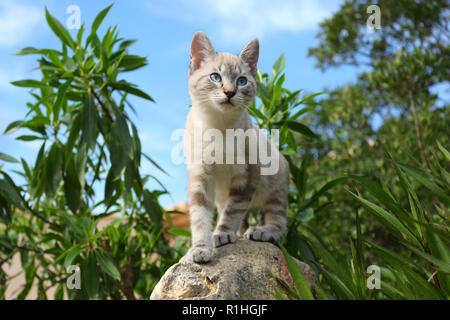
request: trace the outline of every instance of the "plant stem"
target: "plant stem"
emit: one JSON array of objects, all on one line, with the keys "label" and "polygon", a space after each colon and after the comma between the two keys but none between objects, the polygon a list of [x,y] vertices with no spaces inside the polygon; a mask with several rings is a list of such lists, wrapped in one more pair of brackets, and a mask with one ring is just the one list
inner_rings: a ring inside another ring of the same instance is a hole
[{"label": "plant stem", "polygon": [[418,146],[420,151],[421,157],[426,167],[430,170],[430,167],[427,158],[426,158],[422,142],[421,132],[416,109],[415,102],[413,96],[413,92],[409,84],[408,83],[407,88],[408,96],[412,112],[415,125],[416,135]]},{"label": "plant stem", "polygon": [[112,122],[113,122],[113,119],[110,114],[108,110],[95,91],[94,88],[93,89],[90,85],[90,90],[93,95],[102,108],[107,118]]},{"label": "plant stem", "polygon": [[26,207],[30,212],[32,214],[48,224],[57,228],[62,229],[62,226],[47,219],[33,209],[30,205],[21,194],[20,196],[25,204]]}]

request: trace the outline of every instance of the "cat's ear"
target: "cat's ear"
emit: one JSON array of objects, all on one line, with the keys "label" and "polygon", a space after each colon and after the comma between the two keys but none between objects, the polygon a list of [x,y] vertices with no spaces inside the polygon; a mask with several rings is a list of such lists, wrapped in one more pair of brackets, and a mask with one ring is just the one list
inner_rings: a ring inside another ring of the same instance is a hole
[{"label": "cat's ear", "polygon": [[197,31],[194,35],[192,40],[191,47],[190,60],[191,58],[190,65],[190,69],[193,71],[197,70],[201,65],[201,63],[207,59],[208,57],[213,55],[216,53],[209,39],[205,33],[201,31]]},{"label": "cat's ear", "polygon": [[257,38],[256,38],[252,40],[251,40],[240,53],[239,56],[241,59],[249,65],[253,74],[256,74],[257,70],[257,64],[259,56],[259,42]]}]

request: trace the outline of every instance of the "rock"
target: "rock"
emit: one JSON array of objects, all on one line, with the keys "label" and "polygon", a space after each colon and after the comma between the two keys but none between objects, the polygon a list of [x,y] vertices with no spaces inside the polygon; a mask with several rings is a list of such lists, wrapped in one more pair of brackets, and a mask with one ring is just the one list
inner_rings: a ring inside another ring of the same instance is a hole
[{"label": "rock", "polygon": [[[272,284],[276,284],[270,273],[282,279],[293,287],[294,285],[282,252],[278,247],[270,243],[247,240],[237,240],[235,244],[230,244],[214,249],[212,260],[206,264],[197,264],[191,261],[188,256],[184,256],[178,263],[170,267],[155,287],[149,299],[154,300],[193,299],[203,300],[232,299],[241,299],[245,297],[257,300],[274,299],[268,291],[272,291]],[[296,260],[310,286],[315,282],[315,275],[312,269],[305,263]]]}]

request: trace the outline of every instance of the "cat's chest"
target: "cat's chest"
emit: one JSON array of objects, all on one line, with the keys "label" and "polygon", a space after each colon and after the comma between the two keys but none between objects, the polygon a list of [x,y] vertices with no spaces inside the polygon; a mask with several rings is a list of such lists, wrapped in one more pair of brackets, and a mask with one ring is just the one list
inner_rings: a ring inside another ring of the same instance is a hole
[{"label": "cat's chest", "polygon": [[224,164],[220,165],[215,165],[214,172],[214,176],[216,191],[216,193],[224,193],[228,196],[233,177],[238,177],[244,175],[246,170],[245,165],[229,164]]}]

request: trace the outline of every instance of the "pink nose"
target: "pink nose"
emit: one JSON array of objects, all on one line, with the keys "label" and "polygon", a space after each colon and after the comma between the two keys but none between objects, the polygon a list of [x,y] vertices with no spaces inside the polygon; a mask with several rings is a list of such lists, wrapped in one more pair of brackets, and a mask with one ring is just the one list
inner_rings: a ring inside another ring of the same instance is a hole
[{"label": "pink nose", "polygon": [[224,94],[229,98],[231,98],[235,95],[236,91],[224,91]]}]

